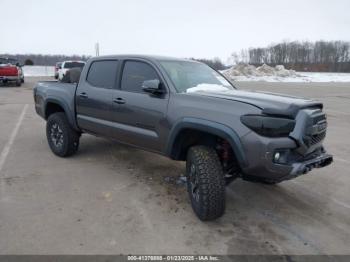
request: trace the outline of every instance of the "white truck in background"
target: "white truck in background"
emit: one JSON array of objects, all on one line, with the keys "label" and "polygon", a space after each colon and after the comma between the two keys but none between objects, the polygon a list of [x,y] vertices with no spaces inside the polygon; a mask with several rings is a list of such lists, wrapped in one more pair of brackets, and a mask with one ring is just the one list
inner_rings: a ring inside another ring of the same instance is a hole
[{"label": "white truck in background", "polygon": [[61,81],[69,69],[74,68],[83,68],[85,64],[85,62],[83,61],[63,61],[60,68],[58,70],[58,80]]}]

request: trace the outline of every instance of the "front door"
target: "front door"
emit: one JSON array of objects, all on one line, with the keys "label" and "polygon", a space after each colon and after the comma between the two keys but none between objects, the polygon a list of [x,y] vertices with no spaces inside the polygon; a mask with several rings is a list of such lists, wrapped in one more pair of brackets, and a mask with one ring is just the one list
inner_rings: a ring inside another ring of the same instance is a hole
[{"label": "front door", "polygon": [[[113,94],[113,105],[112,107],[115,124],[113,134],[116,139],[133,145],[157,152],[161,151],[164,145],[166,137],[166,131],[167,127],[166,122],[167,109],[169,97],[169,92],[159,95],[152,95],[143,91],[142,88],[143,81],[157,79],[164,83],[159,76],[155,68],[150,64],[144,61],[133,60],[124,61],[122,75],[120,83],[120,88],[115,90]],[[165,84],[161,84],[163,89],[166,90]]]}]

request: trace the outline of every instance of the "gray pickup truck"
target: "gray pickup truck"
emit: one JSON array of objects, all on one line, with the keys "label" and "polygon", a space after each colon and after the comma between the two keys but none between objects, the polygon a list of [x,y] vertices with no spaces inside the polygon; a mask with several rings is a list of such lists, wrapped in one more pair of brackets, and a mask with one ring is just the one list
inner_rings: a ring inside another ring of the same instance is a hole
[{"label": "gray pickup truck", "polygon": [[249,181],[273,184],[308,173],[311,169],[327,166],[333,161],[332,156],[327,154],[322,144],[326,134],[327,122],[322,103],[312,100],[260,92],[239,91],[223,75],[204,64],[195,61],[165,57],[124,55],[91,58],[84,67],[79,77],[69,83],[47,82],[39,82],[34,89],[35,108],[37,113],[47,121],[46,130],[48,143],[53,153],[61,157],[70,156],[78,150],[80,134],[85,133],[113,139],[125,144],[161,154],[178,161],[186,161],[187,186],[193,210],[201,220],[213,220],[223,215],[225,208],[225,186],[235,179],[240,178]]}]

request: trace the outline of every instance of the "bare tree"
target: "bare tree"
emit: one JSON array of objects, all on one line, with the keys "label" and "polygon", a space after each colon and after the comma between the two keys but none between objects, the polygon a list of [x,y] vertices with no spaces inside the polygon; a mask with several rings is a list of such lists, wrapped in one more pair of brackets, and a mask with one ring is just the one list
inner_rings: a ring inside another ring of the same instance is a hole
[{"label": "bare tree", "polygon": [[281,43],[271,45],[265,48],[260,48],[262,47],[245,49],[241,50],[240,54],[236,53],[232,53],[233,59],[236,63],[242,62],[256,65],[260,65],[264,63],[272,65],[282,64],[286,67],[302,71],[306,70],[311,71],[323,71],[346,72],[350,72],[350,43],[343,41],[324,41],[310,42],[306,41],[302,42],[296,41],[289,42],[285,41]]}]

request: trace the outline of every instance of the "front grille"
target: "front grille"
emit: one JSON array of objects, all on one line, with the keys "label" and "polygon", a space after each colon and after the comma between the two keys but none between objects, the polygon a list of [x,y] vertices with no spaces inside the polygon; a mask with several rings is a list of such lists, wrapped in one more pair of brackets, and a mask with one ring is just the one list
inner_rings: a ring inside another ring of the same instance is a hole
[{"label": "front grille", "polygon": [[317,111],[313,113],[310,115],[311,119],[308,126],[307,131],[303,139],[306,146],[309,147],[318,144],[323,141],[326,135],[326,129],[325,129],[327,124],[326,121],[326,116],[322,111],[318,110]]},{"label": "front grille", "polygon": [[320,122],[321,121],[326,119],[326,115],[323,113],[320,115],[318,115],[313,117],[313,124],[316,124]]},{"label": "front grille", "polygon": [[293,131],[288,135],[292,138],[297,142],[298,146],[297,151],[300,155],[305,156],[309,154],[318,148],[321,148],[323,140],[325,139],[327,127],[327,121],[326,116],[321,109],[310,108],[306,108],[299,111],[296,117],[296,125]]},{"label": "front grille", "polygon": [[309,147],[316,144],[321,142],[323,139],[324,141],[324,139],[326,135],[326,131],[323,132],[315,135],[305,137],[304,139],[304,143]]},{"label": "front grille", "polygon": [[316,144],[320,142],[325,138],[326,134],[326,132],[322,132],[322,133],[315,135],[314,134],[311,138],[311,145],[312,145]]}]

